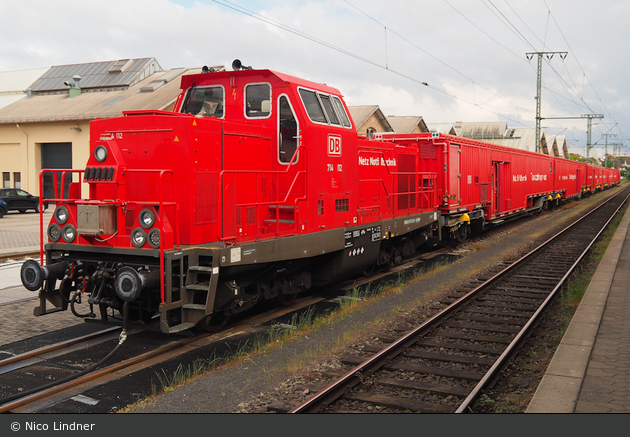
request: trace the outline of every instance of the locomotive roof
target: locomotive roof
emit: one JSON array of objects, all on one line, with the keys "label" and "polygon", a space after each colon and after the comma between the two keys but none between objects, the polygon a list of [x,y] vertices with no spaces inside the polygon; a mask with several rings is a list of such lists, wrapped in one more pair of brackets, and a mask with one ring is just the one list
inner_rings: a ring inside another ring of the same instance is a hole
[{"label": "locomotive roof", "polygon": [[336,88],[324,84],[318,83],[303,79],[290,75],[266,69],[258,70],[249,69],[245,70],[212,72],[190,75],[183,75],[181,83],[181,88],[186,89],[194,84],[207,83],[211,83],[215,81],[223,81],[228,80],[233,74],[240,78],[257,81],[260,80],[265,81],[269,80],[269,77],[274,76],[284,82],[330,94],[341,96],[341,92]]}]

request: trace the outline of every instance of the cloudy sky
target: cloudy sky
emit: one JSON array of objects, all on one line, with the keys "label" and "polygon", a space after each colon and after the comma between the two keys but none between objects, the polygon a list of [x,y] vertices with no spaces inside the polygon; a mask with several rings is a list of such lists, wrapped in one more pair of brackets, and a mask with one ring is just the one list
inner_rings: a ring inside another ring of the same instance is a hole
[{"label": "cloudy sky", "polygon": [[155,57],[163,68],[229,65],[237,57],[246,65],[280,71],[339,88],[349,105],[378,104],[386,115],[422,115],[426,122],[485,121],[506,121],[510,127],[535,126],[537,55],[530,62],[525,53],[542,52],[567,52],[566,59],[557,54],[543,62],[542,116],[545,133],[566,135],[571,151],[585,154],[587,120],[556,117],[580,117],[584,114],[604,114],[604,119],[594,119],[591,156],[603,156],[604,143],[625,143],[622,153],[630,154],[630,59],[628,55],[630,0],[601,0],[596,3],[583,0],[251,0],[24,0],[18,1],[0,0],[0,71],[6,71],[137,57]]}]

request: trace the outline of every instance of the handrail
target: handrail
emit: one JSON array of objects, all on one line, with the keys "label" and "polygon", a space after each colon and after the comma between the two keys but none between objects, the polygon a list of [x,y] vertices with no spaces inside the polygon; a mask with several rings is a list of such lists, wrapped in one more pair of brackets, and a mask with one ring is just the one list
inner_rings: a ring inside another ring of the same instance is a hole
[{"label": "handrail", "polygon": [[[44,202],[43,193],[43,175],[49,172],[53,174],[53,191],[56,196],[57,192],[63,196],[63,187],[65,187],[65,178],[67,173],[72,173],[70,174],[79,173],[79,184],[82,179],[80,176],[86,170],[80,169],[42,169],[39,174],[39,196],[40,230],[40,264],[44,266],[44,259],[43,218],[43,206]],[[46,203],[51,202],[67,201],[70,199],[64,199],[63,197],[57,198],[52,198],[46,199]],[[58,192],[58,184],[56,175],[61,171],[61,181],[62,191]]]},{"label": "handrail", "polygon": [[[412,191],[402,193],[398,192],[389,193],[389,191],[383,179],[359,179],[358,182],[377,182],[381,184],[386,196],[391,197],[406,195],[416,195],[431,192],[433,195],[431,200],[434,206],[437,206],[437,193],[436,184],[434,184],[432,189],[428,190]],[[427,179],[437,182],[438,173],[432,172],[407,172],[391,171],[390,166],[386,165],[384,167],[388,175],[392,176],[409,175],[417,175],[421,176],[426,175],[431,176]],[[358,150],[358,155],[365,153],[375,154],[384,161],[387,158],[382,150],[376,149],[364,150]],[[407,213],[410,214],[411,208],[407,208]],[[386,151],[390,149],[382,149]]]},{"label": "handrail", "polygon": [[[304,145],[298,145],[285,169],[281,171],[275,170],[222,170],[220,173],[220,187],[224,187],[224,179],[226,175],[231,174],[235,175],[240,174],[252,174],[256,175],[256,183],[258,186],[259,175],[266,174],[279,176],[284,174],[288,175],[296,161],[300,149],[306,150]],[[262,202],[258,201],[259,190],[256,187],[256,196],[257,198],[255,203],[243,203],[236,205],[239,207],[273,205],[277,207],[287,202],[296,184],[299,177],[306,174],[306,170],[297,170],[288,190],[283,199],[277,199],[276,201]],[[233,240],[237,238],[236,234],[228,236],[223,235],[223,226],[224,222],[222,221],[221,235],[218,237],[219,241],[224,241]],[[277,213],[276,218],[276,236],[279,231],[279,216]],[[223,209],[224,206],[223,191],[221,191],[220,196],[221,208]],[[297,209],[297,202],[305,200],[306,197],[294,199],[294,205]],[[276,199],[278,194],[279,184],[276,184]],[[257,238],[259,233],[257,228],[256,233]],[[306,192],[306,178],[304,182]],[[226,214],[222,214],[223,221]],[[302,159],[306,160],[305,155]],[[295,227],[297,231],[297,222]],[[258,217],[258,210],[256,214]]]},{"label": "handrail", "polygon": [[[432,194],[431,199],[432,206],[438,207],[436,196],[437,194],[436,185],[438,174],[429,172],[420,172],[416,173],[412,172],[393,172],[389,175],[419,175],[421,180],[433,181],[434,183],[432,187],[419,187],[424,189],[406,192],[394,192],[390,193],[383,179],[359,179],[359,183],[368,182],[375,182],[380,184],[385,192],[385,196],[395,198],[398,196],[407,195],[417,195]],[[408,214],[410,214],[411,208],[407,208]],[[424,210],[422,207],[420,210]]]},{"label": "handrail", "polygon": [[[173,170],[157,169],[127,169],[126,172],[137,173],[159,173],[160,182],[159,186],[160,222],[160,287],[161,303],[165,303],[165,282],[164,273],[165,269],[164,252],[164,206],[174,206],[175,218],[175,240],[174,247],[180,248],[179,221],[179,208],[176,199],[176,190],[174,185],[175,179]],[[173,202],[164,202],[164,178],[166,174],[171,174],[173,181]]]},{"label": "handrail", "polygon": [[[159,205],[160,211],[160,246],[159,250],[160,256],[160,266],[161,272],[164,272],[164,239],[165,207],[170,206],[174,207],[175,219],[175,226],[170,228],[174,230],[174,247],[180,248],[179,206],[176,200],[175,177],[173,170],[163,169],[127,169],[126,172],[133,173],[159,173],[159,201],[130,201],[128,202],[124,199],[118,199],[113,202],[120,206],[123,202],[129,204]],[[57,197],[46,199],[46,202],[61,202],[76,203],[78,199],[69,199],[64,197],[64,191],[67,173],[78,173],[80,181],[79,184],[83,180],[80,175],[86,171],[82,169],[75,170],[73,169],[42,169],[40,172],[39,182],[40,196],[39,202],[40,206],[40,264],[44,266],[44,240],[43,205],[44,201],[43,196],[43,183],[44,175],[51,172],[53,176],[53,188],[55,195],[61,194],[61,197]],[[173,201],[166,202],[164,199],[164,187],[166,183],[165,178],[167,175],[171,175],[173,190]],[[164,279],[164,275],[161,273],[161,294],[162,302],[165,302]],[[62,191],[59,191],[57,176],[61,172],[61,187]],[[98,202],[110,202],[108,201],[97,201]]]}]

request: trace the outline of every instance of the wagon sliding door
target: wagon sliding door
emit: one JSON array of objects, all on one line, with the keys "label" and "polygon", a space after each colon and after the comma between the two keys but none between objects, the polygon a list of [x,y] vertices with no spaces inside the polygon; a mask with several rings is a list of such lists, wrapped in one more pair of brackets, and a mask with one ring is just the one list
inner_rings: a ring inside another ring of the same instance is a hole
[{"label": "wagon sliding door", "polygon": [[456,145],[450,145],[449,150],[448,167],[449,189],[448,193],[450,198],[449,202],[449,206],[458,206],[461,202],[460,190],[461,188],[461,170],[460,161],[461,153],[460,146]]},{"label": "wagon sliding door", "polygon": [[494,162],[495,180],[495,201],[496,213],[508,211],[511,209],[511,189],[510,191],[511,174],[510,163],[506,162]]}]

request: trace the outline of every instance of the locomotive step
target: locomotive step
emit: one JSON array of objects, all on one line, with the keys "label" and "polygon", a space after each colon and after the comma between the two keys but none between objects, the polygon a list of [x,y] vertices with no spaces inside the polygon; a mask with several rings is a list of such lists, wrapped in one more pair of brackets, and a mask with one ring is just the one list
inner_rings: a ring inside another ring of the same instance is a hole
[{"label": "locomotive step", "polygon": [[209,285],[208,284],[204,285],[193,284],[191,285],[186,285],[185,288],[186,290],[195,291],[208,291],[209,287]]},{"label": "locomotive step", "polygon": [[204,304],[184,304],[183,307],[184,309],[197,310],[204,310],[206,309],[206,305]]},{"label": "locomotive step", "polygon": [[171,327],[169,327],[169,333],[175,333],[184,331],[193,328],[197,324],[189,322],[187,322]]},{"label": "locomotive step", "polygon": [[189,271],[195,271],[199,272],[212,273],[213,267],[203,266],[189,266]]},{"label": "locomotive step", "polygon": [[275,223],[277,222],[283,224],[295,224],[295,221],[293,220],[279,219],[281,220],[272,219],[271,219],[264,220],[264,223]]}]

